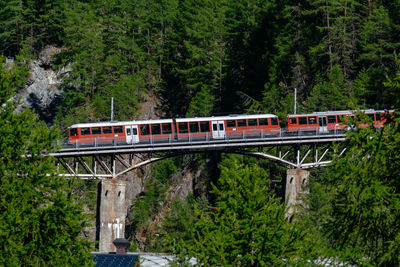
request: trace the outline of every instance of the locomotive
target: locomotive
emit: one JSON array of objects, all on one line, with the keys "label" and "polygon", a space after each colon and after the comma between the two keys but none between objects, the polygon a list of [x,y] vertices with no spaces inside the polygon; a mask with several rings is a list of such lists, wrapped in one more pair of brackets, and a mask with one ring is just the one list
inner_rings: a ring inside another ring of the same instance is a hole
[{"label": "locomotive", "polygon": [[[329,111],[325,112],[316,112],[308,114],[287,115],[287,129],[283,130],[280,125],[278,116],[271,114],[249,115],[237,115],[205,117],[129,121],[119,122],[105,122],[76,124],[69,127],[69,144],[88,144],[86,145],[119,144],[155,143],[181,141],[202,141],[228,139],[233,139],[262,138],[286,135],[315,134],[324,134],[347,130],[349,127],[345,122],[344,117],[350,116],[354,117],[356,112],[350,111]],[[385,120],[384,115],[386,111],[364,110],[363,112],[371,118],[375,127],[382,127]]]}]

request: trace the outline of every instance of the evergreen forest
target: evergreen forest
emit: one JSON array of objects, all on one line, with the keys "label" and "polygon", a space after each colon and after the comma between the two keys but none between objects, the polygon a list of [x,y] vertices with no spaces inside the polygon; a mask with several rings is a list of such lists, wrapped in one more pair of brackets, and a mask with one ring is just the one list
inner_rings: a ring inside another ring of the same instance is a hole
[{"label": "evergreen forest", "polygon": [[[297,90],[297,113],[323,111],[376,109],[380,110],[399,109],[400,102],[400,0],[234,0],[0,0],[0,179],[0,266],[74,266],[89,265],[90,251],[94,246],[85,239],[82,230],[91,222],[83,207],[95,205],[89,189],[94,183],[57,178],[54,159],[39,157],[41,151],[54,151],[53,141],[67,138],[66,130],[71,124],[110,120],[110,104],[113,96],[115,120],[125,120],[241,114],[277,114],[284,128],[286,116],[294,113],[294,90]],[[335,158],[331,166],[312,170],[303,205],[293,216],[287,217],[281,181],[286,178],[286,169],[269,161],[229,154],[209,153],[172,158],[153,164],[144,185],[145,189],[129,208],[126,235],[133,245],[130,250],[169,253],[177,256],[176,266],[186,265],[192,257],[205,266],[318,266],[324,264],[358,266],[400,266],[400,117],[395,111],[381,130],[373,127],[358,128],[347,133],[347,150],[344,156]],[[63,94],[50,125],[39,120],[35,110],[15,111],[18,100],[9,100],[29,84],[29,60],[37,59],[41,51],[50,45],[60,49],[53,59],[52,69],[67,68],[61,86]],[[196,173],[192,192],[187,197],[170,199],[169,193],[185,172]],[[153,114],[145,114],[143,110],[152,101],[158,103]],[[155,228],[152,222],[162,210],[164,214]],[[11,67],[5,63],[10,57],[15,61]],[[362,123],[369,123],[368,118],[359,117]]]}]

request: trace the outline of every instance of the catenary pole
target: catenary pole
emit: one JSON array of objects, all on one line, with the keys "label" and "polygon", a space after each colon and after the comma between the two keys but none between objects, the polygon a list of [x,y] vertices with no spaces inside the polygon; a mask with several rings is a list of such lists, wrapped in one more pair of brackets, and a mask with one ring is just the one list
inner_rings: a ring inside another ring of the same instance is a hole
[{"label": "catenary pole", "polygon": [[296,114],[296,102],[297,92],[297,88],[294,88],[294,114]]},{"label": "catenary pole", "polygon": [[111,121],[113,121],[113,97],[111,97]]}]

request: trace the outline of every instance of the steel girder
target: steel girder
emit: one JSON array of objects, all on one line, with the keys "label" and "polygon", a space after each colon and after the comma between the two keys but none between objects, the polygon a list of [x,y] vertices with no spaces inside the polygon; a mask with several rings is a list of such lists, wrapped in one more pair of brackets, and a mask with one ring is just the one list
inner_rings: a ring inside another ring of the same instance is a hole
[{"label": "steel girder", "polygon": [[65,155],[57,155],[56,157],[60,166],[62,166],[65,172],[58,175],[68,177],[77,177],[83,179],[107,179],[119,177],[131,171],[160,160],[185,154],[190,154],[211,152],[239,154],[267,159],[275,162],[288,168],[297,168],[306,169],[326,166],[331,163],[334,157],[341,156],[346,150],[346,146],[345,142],[336,143],[328,142],[318,143],[300,144],[302,143],[283,145],[279,144],[272,146],[243,149],[241,146],[237,147],[228,147],[222,148],[218,147],[189,149],[173,150],[169,152],[139,153],[122,151],[118,153],[115,151],[107,153],[101,153],[79,154],[73,155],[69,154]]}]

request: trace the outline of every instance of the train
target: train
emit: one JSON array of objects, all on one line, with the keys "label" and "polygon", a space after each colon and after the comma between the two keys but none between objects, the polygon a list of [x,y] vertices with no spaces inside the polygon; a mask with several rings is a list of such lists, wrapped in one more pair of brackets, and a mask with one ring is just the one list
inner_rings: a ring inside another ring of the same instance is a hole
[{"label": "train", "polygon": [[[246,115],[238,115],[203,117],[129,121],[119,122],[103,122],[74,124],[68,128],[68,143],[72,145],[80,144],[85,145],[131,144],[146,143],[179,142],[177,141],[206,141],[211,140],[263,138],[280,136],[285,135],[306,135],[335,133],[348,130],[351,126],[347,125],[345,117],[353,117],[357,116],[355,111],[328,111],[324,112],[317,112],[306,114],[293,114],[287,116],[287,129],[283,130],[280,126],[279,116],[272,114]],[[385,114],[394,111],[376,110],[371,109],[361,111],[371,118],[374,127],[382,127],[385,121]]]},{"label": "train", "polygon": [[[298,132],[315,134],[316,133],[331,133],[337,131],[343,130],[347,130],[353,127],[352,125],[347,125],[345,121],[347,116],[353,118],[357,116],[357,112],[353,111],[327,111],[325,112],[315,112],[310,114],[288,115],[287,118],[287,132],[290,133],[298,133]],[[387,113],[393,113],[393,110],[388,111],[386,110],[377,110],[369,109],[360,111],[370,118],[372,123],[374,127],[381,128],[386,120],[384,115]],[[365,127],[369,124],[362,124],[358,127]]]}]

